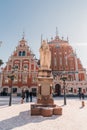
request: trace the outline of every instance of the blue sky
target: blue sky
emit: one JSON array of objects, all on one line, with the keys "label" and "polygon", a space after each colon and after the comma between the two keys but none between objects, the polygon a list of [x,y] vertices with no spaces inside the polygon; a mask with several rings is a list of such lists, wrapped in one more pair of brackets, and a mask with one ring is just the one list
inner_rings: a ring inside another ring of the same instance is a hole
[{"label": "blue sky", "polygon": [[64,37],[66,40],[68,35],[70,45],[74,47],[75,50],[76,48],[77,55],[81,60],[82,63],[85,68],[87,68],[87,55],[86,57],[87,49],[87,0],[0,0],[0,41],[2,41],[3,42],[0,48],[0,58],[5,62],[7,62],[9,57],[11,55],[18,44],[19,40],[21,40],[23,32],[24,30],[25,34],[25,38],[28,42],[28,44],[31,48],[36,57],[39,58],[39,50],[41,39],[41,34],[43,34],[43,39],[48,39],[50,41],[51,37],[55,37],[56,29],[57,26],[58,28],[58,33],[60,37]]}]

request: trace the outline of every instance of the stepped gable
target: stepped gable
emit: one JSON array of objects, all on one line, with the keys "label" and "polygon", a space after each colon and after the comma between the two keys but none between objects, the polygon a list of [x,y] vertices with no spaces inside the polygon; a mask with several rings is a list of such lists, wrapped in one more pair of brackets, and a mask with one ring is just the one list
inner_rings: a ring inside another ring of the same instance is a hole
[{"label": "stepped gable", "polygon": [[[86,71],[81,62],[72,46],[69,44],[69,41],[67,37],[66,41],[63,37],[61,39],[58,35],[58,33],[53,39],[52,37],[50,41],[48,41],[48,42],[51,52],[51,68],[54,75],[57,74],[62,74],[64,70],[65,71],[72,71],[76,72],[76,71],[80,72],[78,74],[78,76],[80,80],[84,80],[85,78],[85,71]],[[72,75],[73,79],[74,81],[75,79],[75,74]],[[78,71],[77,69],[78,67]]]},{"label": "stepped gable", "polygon": [[35,79],[37,78],[38,72],[38,68],[39,68],[38,64],[38,60],[36,58],[34,53],[33,53],[28,45],[27,41],[24,38],[24,36],[19,42],[14,51],[13,52],[13,53],[9,58],[4,69],[2,73],[3,77],[2,86],[6,85],[9,86],[9,84],[7,76],[10,72],[11,73],[13,66],[15,69],[16,77],[17,77],[15,81],[14,80],[14,85],[22,87],[24,84],[27,87],[34,85],[36,86],[37,84]]}]

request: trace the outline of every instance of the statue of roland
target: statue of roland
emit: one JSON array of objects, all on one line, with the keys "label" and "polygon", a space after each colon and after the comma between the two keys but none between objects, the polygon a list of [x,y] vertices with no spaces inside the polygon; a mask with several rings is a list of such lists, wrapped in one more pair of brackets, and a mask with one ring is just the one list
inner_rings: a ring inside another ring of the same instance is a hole
[{"label": "statue of roland", "polygon": [[40,65],[42,69],[50,69],[51,61],[51,52],[49,48],[49,46],[45,40],[43,40],[43,41],[40,48]]}]

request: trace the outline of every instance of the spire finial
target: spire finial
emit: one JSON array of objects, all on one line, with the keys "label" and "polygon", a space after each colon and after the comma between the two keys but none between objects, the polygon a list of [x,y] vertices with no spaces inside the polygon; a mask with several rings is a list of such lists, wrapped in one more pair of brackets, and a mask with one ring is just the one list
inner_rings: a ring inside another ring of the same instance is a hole
[{"label": "spire finial", "polygon": [[63,35],[62,37],[62,41],[64,39]]},{"label": "spire finial", "polygon": [[77,57],[76,48],[75,50],[75,54]]},{"label": "spire finial", "polygon": [[48,37],[46,40],[48,44]]},{"label": "spire finial", "polygon": [[68,36],[67,37],[67,41],[69,41]]},{"label": "spire finial", "polygon": [[58,28],[56,26],[56,36],[58,36]]},{"label": "spire finial", "polygon": [[42,43],[43,38],[42,40],[43,36],[41,33],[41,45]]},{"label": "spire finial", "polygon": [[25,35],[25,32],[23,31],[22,39],[24,39]]}]

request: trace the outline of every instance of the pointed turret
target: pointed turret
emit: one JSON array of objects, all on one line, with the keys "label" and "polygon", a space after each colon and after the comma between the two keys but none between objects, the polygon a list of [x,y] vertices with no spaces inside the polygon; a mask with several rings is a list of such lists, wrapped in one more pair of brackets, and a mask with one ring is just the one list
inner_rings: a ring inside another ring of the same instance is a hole
[{"label": "pointed turret", "polygon": [[25,36],[25,32],[23,32],[22,38],[23,40]]},{"label": "pointed turret", "polygon": [[42,43],[42,42],[43,38],[42,40],[43,35],[41,33],[41,45]]},{"label": "pointed turret", "polygon": [[56,26],[56,35],[55,39],[59,39],[58,32],[58,28]]},{"label": "pointed turret", "polygon": [[25,33],[23,32],[22,38],[19,42],[19,46],[24,47],[26,44],[27,43],[25,39]]}]

